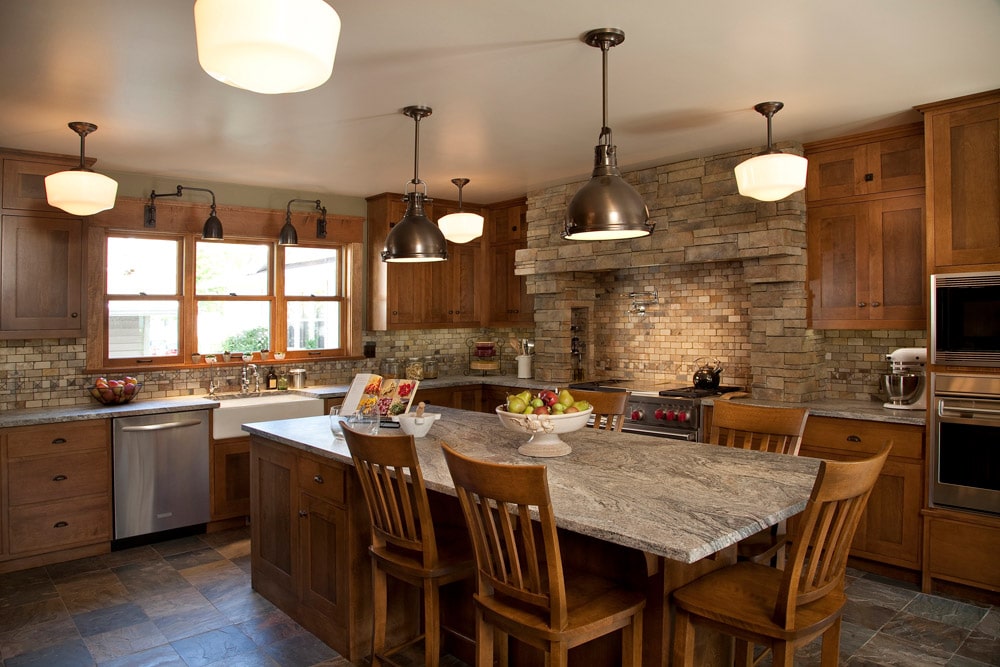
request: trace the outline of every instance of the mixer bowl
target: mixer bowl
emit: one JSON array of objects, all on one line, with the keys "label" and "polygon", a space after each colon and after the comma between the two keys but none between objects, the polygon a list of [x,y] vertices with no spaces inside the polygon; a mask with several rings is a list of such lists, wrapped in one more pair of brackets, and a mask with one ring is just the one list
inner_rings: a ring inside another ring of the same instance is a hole
[{"label": "mixer bowl", "polygon": [[925,376],[919,373],[893,373],[882,375],[882,385],[892,403],[899,405],[908,404],[918,397],[924,386]]}]

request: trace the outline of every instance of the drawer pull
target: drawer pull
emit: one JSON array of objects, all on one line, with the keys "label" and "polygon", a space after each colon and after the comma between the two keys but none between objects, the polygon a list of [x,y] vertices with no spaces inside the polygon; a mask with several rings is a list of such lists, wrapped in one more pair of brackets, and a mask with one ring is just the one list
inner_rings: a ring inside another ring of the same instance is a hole
[{"label": "drawer pull", "polygon": [[69,526],[68,522],[64,521],[59,521],[52,526],[55,528],[61,528]]},{"label": "drawer pull", "polygon": [[54,477],[53,477],[52,481],[56,482],[65,481],[67,478],[67,476],[61,474]]},{"label": "drawer pull", "polygon": [[308,516],[308,513],[304,510],[299,510],[298,512],[298,516],[302,518],[304,518]]},{"label": "drawer pull", "polygon": [[324,480],[322,476],[318,474],[314,476],[313,481],[318,484],[323,484]]},{"label": "drawer pull", "polygon": [[56,438],[52,440],[51,444],[64,444],[66,443],[66,439],[64,438]]},{"label": "drawer pull", "polygon": [[861,442],[862,438],[856,435],[850,435],[845,439],[850,442]]}]

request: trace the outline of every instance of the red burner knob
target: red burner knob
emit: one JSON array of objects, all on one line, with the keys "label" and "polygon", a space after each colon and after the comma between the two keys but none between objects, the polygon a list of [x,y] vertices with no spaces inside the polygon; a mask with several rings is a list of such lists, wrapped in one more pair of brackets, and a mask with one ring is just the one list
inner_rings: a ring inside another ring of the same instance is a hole
[{"label": "red burner knob", "polygon": [[666,420],[671,421],[676,420],[677,416],[674,410],[668,410],[666,413]]},{"label": "red burner knob", "polygon": [[689,420],[689,415],[687,412],[683,411],[679,411],[677,414],[677,420],[680,422],[688,422]]},{"label": "red burner knob", "polygon": [[631,419],[634,421],[641,421],[644,416],[644,411],[636,409],[631,412]]},{"label": "red burner knob", "polygon": [[658,420],[662,420],[666,419],[666,415],[665,411],[661,408],[657,408],[654,413],[654,417]]}]

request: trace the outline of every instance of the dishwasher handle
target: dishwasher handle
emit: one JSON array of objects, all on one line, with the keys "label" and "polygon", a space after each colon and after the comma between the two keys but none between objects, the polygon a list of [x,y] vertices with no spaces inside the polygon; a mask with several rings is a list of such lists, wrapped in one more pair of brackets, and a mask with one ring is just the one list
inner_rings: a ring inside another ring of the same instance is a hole
[{"label": "dishwasher handle", "polygon": [[201,420],[197,419],[186,420],[173,422],[167,422],[155,424],[131,426],[123,426],[121,429],[122,432],[140,432],[157,431],[197,426],[203,423]]}]

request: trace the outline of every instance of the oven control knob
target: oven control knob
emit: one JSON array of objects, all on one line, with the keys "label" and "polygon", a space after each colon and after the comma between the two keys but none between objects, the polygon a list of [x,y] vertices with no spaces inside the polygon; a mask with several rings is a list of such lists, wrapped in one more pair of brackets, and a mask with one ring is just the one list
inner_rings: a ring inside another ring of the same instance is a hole
[{"label": "oven control knob", "polygon": [[671,421],[675,420],[677,418],[676,414],[674,410],[668,410],[666,413],[666,420]]},{"label": "oven control knob", "polygon": [[657,408],[654,413],[654,417],[658,420],[662,420],[666,419],[666,415],[665,411],[661,408]]},{"label": "oven control knob", "polygon": [[644,417],[644,412],[639,409],[634,409],[631,413],[631,419],[634,421],[641,421]]},{"label": "oven control knob", "polygon": [[684,423],[688,422],[690,418],[688,413],[685,411],[679,411],[676,416],[677,421]]}]

